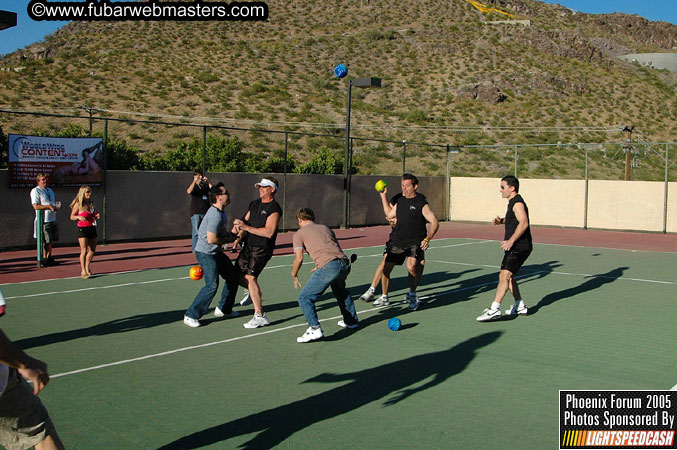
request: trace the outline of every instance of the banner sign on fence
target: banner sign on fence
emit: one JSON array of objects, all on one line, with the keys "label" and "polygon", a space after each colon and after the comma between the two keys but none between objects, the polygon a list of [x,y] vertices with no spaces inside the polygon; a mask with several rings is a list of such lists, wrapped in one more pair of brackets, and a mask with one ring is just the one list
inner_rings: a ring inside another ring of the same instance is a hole
[{"label": "banner sign on fence", "polygon": [[44,172],[49,178],[49,186],[79,186],[84,184],[92,186],[101,186],[103,177],[102,169],[103,153],[103,138],[75,138],[43,137],[9,134],[9,159],[8,163],[10,188],[32,187],[36,185],[36,175]]},{"label": "banner sign on fence", "polygon": [[560,449],[592,448],[621,449],[639,448],[643,449],[652,448],[675,449],[677,445],[675,438],[677,409],[677,391],[559,391],[560,421]]}]

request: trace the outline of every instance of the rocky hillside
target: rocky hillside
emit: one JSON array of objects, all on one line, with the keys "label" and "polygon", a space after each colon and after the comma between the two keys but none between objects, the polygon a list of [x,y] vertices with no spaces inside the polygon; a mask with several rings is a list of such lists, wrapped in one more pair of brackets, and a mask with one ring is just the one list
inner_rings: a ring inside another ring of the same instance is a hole
[{"label": "rocky hillside", "polygon": [[[158,117],[217,119],[224,125],[310,131],[341,135],[345,119],[346,83],[333,77],[332,68],[340,62],[349,66],[349,76],[374,76],[383,79],[382,89],[353,91],[353,136],[457,145],[506,143],[623,141],[622,126],[634,125],[637,134],[647,141],[677,141],[677,74],[645,68],[617,60],[619,54],[646,52],[677,52],[677,26],[626,14],[590,15],[534,0],[484,0],[488,5],[516,16],[517,22],[505,21],[505,15],[480,12],[465,0],[413,2],[401,0],[271,0],[268,22],[124,22],[112,23],[72,22],[42,42],[0,58],[0,108],[87,115],[78,105],[100,108],[96,116],[131,117],[140,112]],[[122,135],[144,151],[161,151],[170,144],[146,129],[121,130]],[[1,116],[7,130],[12,119]]]}]

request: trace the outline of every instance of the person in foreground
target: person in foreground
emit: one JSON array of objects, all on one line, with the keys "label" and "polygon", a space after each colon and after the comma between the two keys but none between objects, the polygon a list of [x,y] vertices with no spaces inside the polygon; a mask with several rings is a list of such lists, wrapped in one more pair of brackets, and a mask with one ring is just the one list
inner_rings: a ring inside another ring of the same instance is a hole
[{"label": "person in foreground", "polygon": [[317,340],[323,337],[323,331],[320,325],[314,304],[329,286],[336,298],[343,319],[337,322],[339,327],[353,329],[358,327],[358,319],[354,303],[346,286],[346,279],[351,269],[351,263],[342,250],[332,230],[324,225],[316,224],[314,212],[308,208],[298,210],[297,219],[300,229],[293,235],[293,245],[295,257],[291,273],[295,289],[301,287],[298,274],[304,259],[303,253],[304,248],[313,260],[315,267],[308,281],[299,294],[298,302],[305,316],[309,326],[305,333],[296,340],[300,343],[305,343]]},{"label": "person in foreground", "polygon": [[482,322],[500,319],[501,315],[500,304],[509,289],[515,300],[515,304],[504,312],[509,316],[524,315],[528,314],[528,309],[523,300],[517,283],[514,278],[523,264],[531,253],[533,248],[529,222],[529,217],[527,205],[519,193],[519,180],[513,176],[506,176],[501,179],[500,190],[502,197],[508,199],[508,206],[505,218],[495,217],[492,222],[494,226],[501,224],[505,224],[505,234],[501,246],[505,253],[502,261],[498,284],[494,300],[489,308],[486,308],[476,320]]},{"label": "person in foreground", "polygon": [[[21,350],[0,330],[0,445],[9,450],[21,450],[33,447],[37,450],[59,450],[65,448],[60,439],[46,409],[37,395],[50,382],[46,364],[27,355]],[[27,381],[32,382],[31,387]]]}]

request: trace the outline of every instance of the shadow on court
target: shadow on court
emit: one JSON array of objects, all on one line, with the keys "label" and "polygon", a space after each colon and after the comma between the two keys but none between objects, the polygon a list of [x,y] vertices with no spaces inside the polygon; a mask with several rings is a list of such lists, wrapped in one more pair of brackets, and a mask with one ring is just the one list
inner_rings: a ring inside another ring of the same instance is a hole
[{"label": "shadow on court", "polygon": [[[486,274],[441,286],[435,286],[427,288],[423,282],[419,285],[422,287],[417,290],[418,296],[425,296],[425,292],[430,292],[431,298],[426,301],[424,308],[429,309],[429,308],[445,306],[455,303],[472,300],[479,295],[487,293],[492,295],[488,300],[493,299],[493,292],[495,291],[498,280],[498,270],[497,272]],[[551,274],[554,270],[562,265],[557,261],[549,261],[544,263],[525,266],[517,273],[517,280],[520,286],[527,282],[541,279]],[[475,271],[480,269],[474,269],[461,272],[463,274]],[[510,296],[509,292],[506,296]]]},{"label": "shadow on court", "polygon": [[[475,357],[478,350],[493,343],[501,336],[502,332],[495,331],[471,338],[447,350],[419,355],[392,363],[356,372],[341,374],[324,373],[309,379],[303,383],[333,383],[348,382],[343,385],[298,401],[263,411],[188,435],[160,448],[165,449],[192,449],[214,444],[239,436],[258,433],[255,437],[240,446],[240,448],[271,448],[281,443],[291,435],[316,423],[342,415],[372,402],[384,399],[384,406],[393,406],[413,395],[445,382],[451,377],[462,372]],[[431,377],[433,378],[418,387],[413,386]]]},{"label": "shadow on court", "polygon": [[567,299],[586,292],[593,291],[606,284],[614,282],[623,275],[624,271],[630,267],[619,267],[606,273],[595,275],[591,275],[590,279],[577,286],[563,290],[551,293],[542,298],[535,306],[529,308],[528,314],[531,315],[536,313],[543,307],[548,306],[560,300]]},{"label": "shadow on court", "polygon": [[[176,249],[178,246],[166,246],[134,248],[111,250],[105,250],[105,246],[100,243],[95,256],[100,257],[110,255],[118,255],[128,253],[144,253],[147,255],[149,251],[155,251],[169,249]],[[31,255],[22,257],[9,259],[5,259],[0,263],[0,267],[8,264],[12,264],[22,262],[27,262],[32,264],[36,263],[36,255]],[[68,253],[59,253],[54,255],[57,260],[62,260],[78,259],[80,254],[79,250]],[[184,251],[170,253],[170,254],[181,253],[191,253],[190,245],[187,245],[188,249]],[[163,256],[161,255],[150,255],[153,256]]]},{"label": "shadow on court", "polygon": [[[423,274],[417,290],[419,297],[431,296],[425,302],[423,308],[427,309],[448,306],[458,302],[473,300],[480,294],[491,293],[495,290],[498,280],[497,272],[466,279],[455,281],[481,269],[469,269],[456,272],[436,272]],[[393,277],[389,286],[391,306],[380,309],[380,313],[360,320],[361,328],[375,324],[399,315],[407,306],[406,302],[396,305],[404,299],[404,294],[398,293],[409,288],[406,270],[403,276]],[[549,261],[544,263],[524,266],[518,274],[520,285],[526,282],[540,279],[548,275],[562,265],[557,261]],[[327,291],[316,301],[316,309],[318,313],[335,308],[338,314],[338,310],[332,291]],[[357,306],[364,304],[358,297],[369,287],[369,283],[357,286],[347,286]],[[267,310],[281,310],[291,308],[298,308],[298,304],[295,300],[266,307]],[[351,330],[342,330],[331,336],[325,336],[324,341],[337,340],[349,334]],[[301,313],[272,322],[276,325],[302,317]],[[376,294],[374,298],[378,298],[381,294]]]},{"label": "shadow on court", "polygon": [[178,321],[186,310],[176,310],[155,313],[143,314],[107,322],[80,329],[54,333],[14,341],[17,346],[22,349],[26,349],[95,336],[100,336],[148,328]]},{"label": "shadow on court", "polygon": [[[116,262],[132,260],[152,260],[155,258],[160,259],[175,256],[187,255],[192,253],[190,246],[185,250],[181,250],[157,254],[148,254],[149,249],[145,248],[137,249],[126,249],[111,251],[97,251],[93,263],[95,268],[104,262]],[[0,264],[0,274],[6,274],[33,270],[37,270],[36,257],[24,257],[11,260],[3,260]],[[61,254],[54,255],[56,264],[60,266],[79,266],[79,252],[75,253]],[[160,247],[152,250],[158,250],[166,248],[177,248],[175,247]],[[129,253],[137,253],[135,256]]]}]

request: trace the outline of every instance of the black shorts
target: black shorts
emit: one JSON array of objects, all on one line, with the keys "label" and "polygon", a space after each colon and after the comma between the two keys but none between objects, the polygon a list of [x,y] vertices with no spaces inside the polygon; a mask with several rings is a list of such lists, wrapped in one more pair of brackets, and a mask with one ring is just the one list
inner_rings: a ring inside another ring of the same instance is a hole
[{"label": "black shorts", "polygon": [[97,238],[97,234],[96,227],[94,226],[89,226],[87,227],[78,227],[78,237],[80,238],[93,239]]},{"label": "black shorts", "polygon": [[269,250],[263,247],[252,247],[245,245],[244,249],[242,249],[235,264],[242,274],[248,275],[252,275],[256,277],[260,274],[265,266],[272,256],[272,251]]},{"label": "black shorts", "polygon": [[407,258],[408,257],[414,257],[417,261],[421,261],[425,259],[424,252],[418,244],[403,248],[401,248],[393,244],[387,244],[386,249],[386,263],[389,263],[397,265],[402,265]]},{"label": "black shorts", "polygon": [[511,249],[510,251],[506,251],[501,265],[501,270],[506,270],[510,271],[513,275],[517,274],[523,264],[531,253],[532,251],[531,249],[527,250],[515,250]]}]

